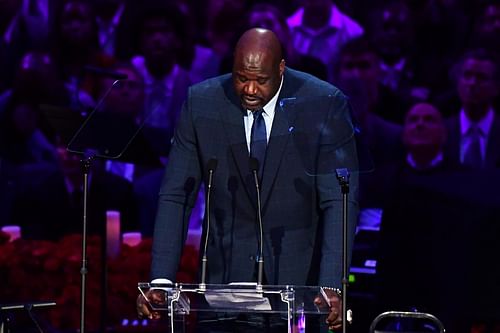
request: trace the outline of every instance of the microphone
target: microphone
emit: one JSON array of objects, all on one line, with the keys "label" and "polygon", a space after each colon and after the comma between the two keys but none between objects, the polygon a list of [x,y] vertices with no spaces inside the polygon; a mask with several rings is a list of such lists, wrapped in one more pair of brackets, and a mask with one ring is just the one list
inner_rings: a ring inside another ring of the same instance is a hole
[{"label": "microphone", "polygon": [[84,67],[84,71],[100,76],[112,78],[116,80],[124,80],[128,78],[128,75],[118,72],[110,70],[105,68],[88,65]]},{"label": "microphone", "polygon": [[250,170],[254,177],[254,182],[256,187],[257,199],[257,216],[259,227],[260,236],[259,239],[258,269],[258,273],[257,288],[258,290],[262,290],[263,271],[263,266],[264,262],[263,257],[263,230],[262,217],[259,180],[258,178],[259,162],[256,158],[250,157],[249,160],[249,164]]},{"label": "microphone", "polygon": [[206,277],[207,255],[207,247],[209,238],[210,224],[210,199],[213,179],[213,175],[217,167],[217,159],[212,158],[207,162],[208,176],[207,186],[206,201],[205,211],[206,221],[206,230],[204,244],[202,259],[201,278],[200,287],[201,291],[206,289]]}]

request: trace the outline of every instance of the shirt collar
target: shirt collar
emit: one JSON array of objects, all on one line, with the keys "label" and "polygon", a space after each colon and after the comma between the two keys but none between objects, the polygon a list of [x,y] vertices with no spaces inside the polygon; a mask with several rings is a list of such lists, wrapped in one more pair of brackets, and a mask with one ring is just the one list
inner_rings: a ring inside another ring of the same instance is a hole
[{"label": "shirt collar", "polygon": [[[332,3],[331,9],[330,20],[328,24],[328,27],[339,29],[342,27],[342,17],[343,15],[336,5]],[[291,28],[300,26],[304,25],[303,24],[304,7],[300,7],[287,21],[290,27]]]},{"label": "shirt collar", "polygon": [[407,159],[406,159],[409,166],[416,170],[428,170],[433,168],[439,165],[443,160],[443,154],[441,151],[428,165],[424,167],[418,166],[417,165],[414,159],[412,154],[407,154]]},{"label": "shirt collar", "polygon": [[461,136],[464,136],[468,134],[471,127],[475,126],[480,129],[483,136],[487,136],[493,123],[494,113],[493,109],[490,106],[490,108],[484,117],[477,122],[473,122],[473,121],[469,119],[464,110],[465,109],[461,109],[460,114],[460,122]]},{"label": "shirt collar", "polygon": [[405,58],[401,58],[398,62],[393,65],[390,65],[382,61],[380,61],[380,66],[383,71],[394,70],[398,72],[401,72],[406,64],[406,60]]},{"label": "shirt collar", "polygon": [[[272,117],[274,114],[277,101],[282,88],[283,83],[284,79],[284,75],[282,75],[280,84],[279,88],[275,94],[267,104],[263,107],[264,111],[268,116]],[[247,110],[247,114],[250,115],[253,111]]]}]

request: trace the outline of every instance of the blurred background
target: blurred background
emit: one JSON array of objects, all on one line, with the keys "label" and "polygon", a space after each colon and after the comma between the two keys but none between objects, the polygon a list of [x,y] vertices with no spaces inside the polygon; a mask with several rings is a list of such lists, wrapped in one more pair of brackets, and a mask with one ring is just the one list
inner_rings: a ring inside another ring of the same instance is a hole
[{"label": "blurred background", "polygon": [[[499,106],[500,72],[500,0],[433,0],[153,0],[0,0],[0,228],[0,304],[55,301],[57,306],[36,310],[45,332],[76,332],[79,326],[82,208],[81,155],[67,150],[83,151],[88,145],[116,159],[94,159],[89,176],[89,262],[87,323],[89,331],[163,331],[164,325],[136,319],[137,282],[149,280],[150,251],[157,197],[175,123],[189,86],[232,69],[232,48],[242,32],[253,26],[274,30],[282,44],[287,66],[307,72],[339,87],[349,97],[362,143],[369,149],[374,170],[361,174],[360,213],[350,275],[349,304],[356,316],[351,331],[367,333],[370,322],[383,310],[428,311],[442,320],[449,332],[500,332],[500,171],[500,123]],[[178,278],[180,282],[197,282],[198,247],[204,206],[202,192],[193,216]],[[6,313],[14,332],[37,331],[23,310]],[[100,129],[88,122],[92,134],[70,142],[77,130],[96,107],[103,116]],[[100,143],[113,141],[110,147],[100,147]],[[114,82],[125,74],[128,79]]]}]

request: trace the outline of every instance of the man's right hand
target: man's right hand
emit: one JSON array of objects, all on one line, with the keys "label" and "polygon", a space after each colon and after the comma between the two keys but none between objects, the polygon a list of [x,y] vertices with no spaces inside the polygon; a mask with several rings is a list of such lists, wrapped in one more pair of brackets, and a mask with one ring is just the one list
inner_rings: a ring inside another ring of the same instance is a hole
[{"label": "man's right hand", "polygon": [[156,289],[149,289],[144,295],[142,294],[138,295],[137,299],[136,304],[137,313],[139,318],[160,319],[161,315],[159,311],[153,310],[151,304],[160,306],[164,306],[166,302],[165,297],[165,291]]}]

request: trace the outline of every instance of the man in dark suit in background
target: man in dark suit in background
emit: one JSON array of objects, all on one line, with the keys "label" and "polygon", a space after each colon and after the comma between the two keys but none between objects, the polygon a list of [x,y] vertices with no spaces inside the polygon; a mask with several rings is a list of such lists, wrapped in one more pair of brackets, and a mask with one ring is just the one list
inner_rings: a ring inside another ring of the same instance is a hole
[{"label": "man in dark suit in background", "polygon": [[456,69],[457,89],[461,104],[461,108],[458,115],[450,118],[447,123],[449,137],[445,152],[450,161],[472,169],[489,168],[498,168],[500,164],[500,119],[495,109],[495,99],[499,96],[500,82],[500,65],[496,57],[484,50],[478,49],[465,54]]},{"label": "man in dark suit in background", "polygon": [[[208,256],[207,282],[220,284],[256,280],[256,257],[259,241],[255,184],[249,165],[249,155],[259,159],[259,170],[261,187],[264,255],[264,282],[270,284],[340,286],[342,245],[341,196],[340,186],[333,172],[335,167],[347,167],[353,170],[357,169],[356,149],[347,99],[337,88],[310,75],[286,68],[278,39],[270,30],[252,29],[243,34],[236,46],[233,72],[201,83],[191,88],[177,127],[166,173],[160,190],[159,207],[156,221],[153,248],[152,279],[165,278],[174,281],[187,231],[187,224],[200,184],[208,173],[207,164],[211,158],[217,159],[218,165],[214,176]],[[306,127],[305,123],[321,125],[323,118],[333,119],[331,128],[314,127],[314,135],[336,136],[336,148],[332,154],[345,160],[322,160],[331,170],[319,169],[315,162],[318,156],[306,149],[302,150],[298,146],[307,146],[307,140],[296,140],[300,135],[292,135]],[[353,172],[349,205],[348,246],[350,253],[357,214],[357,178]],[[328,294],[333,305],[327,321],[331,329],[341,328],[340,300],[334,292]],[[261,135],[265,140],[265,158],[255,152],[255,137]],[[153,316],[143,303],[143,297],[138,298],[138,311],[140,315]],[[312,159],[303,158],[310,153]]]}]

